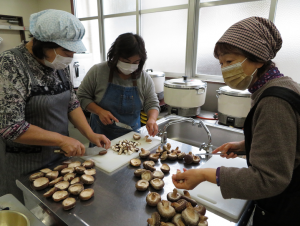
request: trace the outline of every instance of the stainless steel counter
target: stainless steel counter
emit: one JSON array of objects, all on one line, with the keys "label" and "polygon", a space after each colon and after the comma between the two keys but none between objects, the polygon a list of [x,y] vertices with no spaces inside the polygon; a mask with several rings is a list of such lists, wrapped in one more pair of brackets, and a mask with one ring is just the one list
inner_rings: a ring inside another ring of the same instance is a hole
[{"label": "stainless steel counter", "polygon": [[[47,199],[42,196],[48,190],[37,191],[33,190],[27,176],[19,179],[17,182],[18,187],[23,190],[25,196],[33,202],[42,210],[38,217],[46,225],[66,225],[79,226],[86,225],[116,226],[120,225],[125,226],[134,226],[147,225],[147,219],[150,218],[151,214],[156,211],[156,207],[149,207],[146,203],[146,196],[149,191],[156,191],[150,186],[148,191],[141,192],[135,190],[135,184],[139,179],[134,176],[134,172],[137,168],[130,166],[126,166],[111,175],[107,174],[97,169],[96,179],[94,184],[89,186],[85,186],[85,188],[92,187],[95,191],[95,196],[91,199],[87,201],[77,201],[76,207],[68,211],[63,211],[61,202],[57,203],[50,198]],[[169,164],[171,168],[170,174],[165,175],[164,179],[165,185],[163,189],[157,192],[161,195],[162,199],[166,199],[166,195],[173,190],[174,186],[171,179],[171,175],[176,173],[176,170],[186,168],[188,169],[198,167],[200,165],[187,165],[180,161],[170,161],[168,160],[164,162]],[[245,225],[249,219],[252,207],[248,210],[248,206],[242,219],[237,224],[232,222],[225,217],[217,213],[212,210],[208,210],[206,216],[209,217],[208,222],[210,226],[220,225],[224,226]],[[180,150],[187,152],[199,153],[198,148],[192,146],[168,139],[172,146],[179,146]],[[161,165],[159,160],[155,166],[158,170]],[[73,161],[77,160],[81,161],[83,160],[74,156]],[[199,163],[204,164],[208,159],[204,159]],[[56,167],[55,165],[48,168]]]}]

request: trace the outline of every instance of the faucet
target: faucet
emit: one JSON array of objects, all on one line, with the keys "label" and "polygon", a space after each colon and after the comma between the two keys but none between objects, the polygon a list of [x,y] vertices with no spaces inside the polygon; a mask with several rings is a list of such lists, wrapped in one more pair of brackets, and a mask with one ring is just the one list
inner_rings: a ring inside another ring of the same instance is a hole
[{"label": "faucet", "polygon": [[197,120],[192,119],[194,118],[188,118],[180,116],[170,115],[165,118],[166,121],[171,121],[164,126],[162,130],[160,130],[158,134],[156,135],[161,137],[161,143],[164,144],[167,142],[167,128],[171,125],[180,123],[185,122],[191,122],[193,126],[198,125],[199,128],[203,127],[206,132],[208,136],[208,143],[202,143],[199,148],[199,150],[203,149],[204,150],[207,152],[212,152],[213,148],[213,146],[211,143],[211,134],[207,127],[203,121],[199,119]]}]

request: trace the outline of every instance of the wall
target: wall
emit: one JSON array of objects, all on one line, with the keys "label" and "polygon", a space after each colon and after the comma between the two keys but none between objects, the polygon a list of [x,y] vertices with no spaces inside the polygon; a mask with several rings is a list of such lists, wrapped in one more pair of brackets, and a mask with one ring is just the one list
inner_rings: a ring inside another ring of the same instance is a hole
[{"label": "wall", "polygon": [[40,11],[47,9],[54,9],[66,11],[70,13],[71,13],[71,5],[70,0],[37,0],[38,8],[39,12]]}]

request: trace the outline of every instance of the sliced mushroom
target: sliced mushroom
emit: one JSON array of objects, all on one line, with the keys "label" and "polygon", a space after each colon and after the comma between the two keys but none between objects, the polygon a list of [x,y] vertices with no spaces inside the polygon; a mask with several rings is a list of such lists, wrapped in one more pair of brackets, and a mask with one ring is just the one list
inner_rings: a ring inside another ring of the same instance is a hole
[{"label": "sliced mushroom", "polygon": [[151,139],[147,138],[146,141],[147,143],[151,143],[153,141]]},{"label": "sliced mushroom", "polygon": [[72,185],[68,188],[68,192],[74,195],[78,195],[84,190],[84,186],[81,184],[77,183],[77,184]]},{"label": "sliced mushroom", "polygon": [[191,203],[188,202],[187,205],[186,209],[182,211],[182,213],[181,214],[184,221],[187,225],[196,226],[197,226],[200,220],[199,214],[194,209],[191,204]]},{"label": "sliced mushroom", "polygon": [[161,160],[163,161],[167,159],[168,157],[168,152],[166,151],[164,151],[160,157]]},{"label": "sliced mushroom", "polygon": [[50,179],[50,180],[54,180],[58,177],[59,173],[58,171],[52,171],[48,172],[45,176],[46,177]]},{"label": "sliced mushroom", "polygon": [[142,173],[147,170],[145,169],[138,169],[136,170],[135,170],[134,174],[135,176],[140,178]]},{"label": "sliced mushroom", "polygon": [[172,223],[168,222],[164,223],[166,222],[162,222],[161,221],[160,226],[176,226]]},{"label": "sliced mushroom", "polygon": [[80,193],[79,198],[82,200],[88,200],[94,196],[94,189],[90,188],[84,190]]},{"label": "sliced mushroom", "polygon": [[149,206],[157,206],[158,202],[162,201],[161,200],[161,198],[160,194],[159,194],[155,192],[150,192],[146,197],[146,201]]},{"label": "sliced mushroom", "polygon": [[70,185],[76,184],[81,182],[80,177],[75,177],[70,183]]},{"label": "sliced mushroom", "polygon": [[181,197],[181,196],[178,192],[176,188],[175,189],[174,187],[173,192],[169,192],[167,195],[167,199],[171,202],[175,202],[179,200]]},{"label": "sliced mushroom", "polygon": [[49,179],[45,177],[40,177],[33,181],[33,186],[35,189],[36,190],[41,190],[47,187],[49,183]]},{"label": "sliced mushroom", "polygon": [[130,160],[130,164],[135,167],[137,167],[141,165],[141,160],[136,158]]},{"label": "sliced mushroom", "polygon": [[68,167],[68,165],[64,164],[66,165],[59,165],[52,170],[54,171],[61,171],[63,169]]},{"label": "sliced mushroom", "polygon": [[159,157],[160,157],[160,153],[153,153],[149,155],[149,160],[151,160],[155,162],[158,161]]},{"label": "sliced mushroom", "polygon": [[157,208],[160,215],[165,219],[171,219],[176,213],[174,208],[172,207],[170,202],[166,200],[163,200],[157,204]]},{"label": "sliced mushroom", "polygon": [[91,160],[87,160],[81,165],[84,167],[88,169],[89,168],[91,168],[95,166],[95,163]]},{"label": "sliced mushroom", "polygon": [[184,160],[186,164],[192,164],[193,162],[193,157],[192,152],[190,152],[184,156]]},{"label": "sliced mushroom", "polygon": [[178,157],[176,152],[174,151],[169,154],[168,155],[168,159],[173,160],[177,160]]},{"label": "sliced mushroom", "polygon": [[133,137],[134,140],[138,140],[142,137],[138,134],[134,134]]},{"label": "sliced mushroom", "polygon": [[96,175],[96,169],[88,169],[83,172],[87,175],[91,175],[92,176]]},{"label": "sliced mushroom", "polygon": [[70,183],[67,181],[63,181],[56,183],[54,186],[59,190],[65,190],[69,187]]},{"label": "sliced mushroom", "polygon": [[69,210],[75,207],[76,203],[76,202],[75,198],[69,197],[70,198],[66,198],[62,203],[64,211],[65,210]]},{"label": "sliced mushroom", "polygon": [[80,161],[76,161],[71,163],[67,166],[70,168],[74,168],[78,166],[81,166],[81,162]]},{"label": "sliced mushroom", "polygon": [[158,178],[154,178],[156,179],[152,179],[150,182],[151,186],[156,190],[161,190],[164,186],[164,181]]},{"label": "sliced mushroom", "polygon": [[45,168],[39,171],[42,172],[45,174],[46,174],[52,171],[52,170],[48,168]]},{"label": "sliced mushroom", "polygon": [[163,149],[159,146],[157,150],[156,149],[156,153],[162,154],[163,153]]},{"label": "sliced mushroom", "polygon": [[103,155],[107,154],[107,150],[103,150],[99,152],[98,155]]},{"label": "sliced mushroom", "polygon": [[55,187],[52,188],[42,195],[46,198],[51,197],[58,189]]},{"label": "sliced mushroom", "polygon": [[185,152],[182,152],[177,154],[178,158],[178,160],[180,160],[184,159],[184,158],[186,154]]},{"label": "sliced mushroom", "polygon": [[176,202],[174,202],[170,205],[172,205],[176,211],[176,212],[181,213],[186,207],[187,201],[184,199],[180,199]]},{"label": "sliced mushroom", "polygon": [[165,173],[169,173],[170,169],[169,165],[167,164],[162,164],[161,169],[162,172]]},{"label": "sliced mushroom", "polygon": [[141,179],[144,180],[149,181],[153,179],[153,173],[149,170],[144,171],[141,175]]},{"label": "sliced mushroom", "polygon": [[195,164],[199,164],[200,162],[200,157],[195,155],[193,157],[193,163]]},{"label": "sliced mushroom", "polygon": [[150,151],[146,150],[143,148],[141,148],[141,152],[139,154],[140,158],[146,158],[150,155]]},{"label": "sliced mushroom", "polygon": [[153,214],[152,212],[151,218],[148,219],[147,222],[150,226],[160,226],[160,216],[158,212],[154,212]]},{"label": "sliced mushroom", "polygon": [[197,204],[197,202],[193,199],[191,197],[188,191],[186,190],[183,191],[184,195],[181,197],[191,203],[193,207],[194,205],[194,208]]},{"label": "sliced mushroom", "polygon": [[163,179],[164,177],[164,173],[161,171],[153,171],[152,174],[153,172],[153,177],[156,178]]},{"label": "sliced mushroom", "polygon": [[72,161],[70,160],[65,160],[67,161],[63,161],[62,164],[63,165],[68,165],[72,163]]},{"label": "sliced mushroom", "polygon": [[138,191],[145,191],[149,186],[149,182],[146,180],[143,179],[138,181],[137,182],[135,186]]},{"label": "sliced mushroom", "polygon": [[93,184],[94,182],[94,177],[93,176],[84,174],[84,175],[81,176],[81,181],[85,184]]},{"label": "sliced mushroom", "polygon": [[207,219],[209,219],[205,216],[200,215],[200,220],[197,226],[208,226],[208,224]]},{"label": "sliced mushroom", "polygon": [[63,177],[62,176],[57,178],[56,179],[49,182],[49,186],[51,187],[58,183],[59,182],[63,180]]},{"label": "sliced mushroom", "polygon": [[181,214],[177,214],[173,217],[172,221],[175,225],[176,226],[185,226],[184,222],[183,222]]},{"label": "sliced mushroom", "polygon": [[70,181],[74,179],[76,175],[73,173],[69,173],[65,175],[64,174],[63,180],[66,181],[70,182]]},{"label": "sliced mushroom", "polygon": [[83,166],[79,166],[75,167],[75,169],[76,173],[80,174],[84,174],[84,171],[87,169]]},{"label": "sliced mushroom", "polygon": [[199,205],[193,208],[201,215],[205,215],[206,211],[206,207],[202,205]]},{"label": "sliced mushroom", "polygon": [[167,151],[169,153],[171,149],[171,145],[172,144],[168,143],[167,144],[163,146],[163,150]]},{"label": "sliced mushroom", "polygon": [[56,191],[52,196],[53,200],[56,202],[58,202],[65,199],[69,196],[69,193],[66,191]]},{"label": "sliced mushroom", "polygon": [[72,168],[67,167],[69,168],[65,168],[61,170],[61,175],[64,175],[68,173],[72,173],[76,170],[72,167]]},{"label": "sliced mushroom", "polygon": [[42,172],[38,172],[33,174],[29,177],[30,182],[31,181],[33,181],[41,177],[44,177],[45,174]]}]

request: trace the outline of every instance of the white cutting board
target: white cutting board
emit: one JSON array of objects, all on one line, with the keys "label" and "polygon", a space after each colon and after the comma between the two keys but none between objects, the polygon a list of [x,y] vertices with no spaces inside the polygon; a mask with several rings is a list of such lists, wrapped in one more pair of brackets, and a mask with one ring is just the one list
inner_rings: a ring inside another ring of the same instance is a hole
[{"label": "white cutting board", "polygon": [[[133,154],[129,155],[126,154],[118,155],[118,152],[113,151],[111,148],[107,150],[107,154],[101,156],[101,155],[90,157],[81,157],[84,159],[93,159],[95,163],[96,167],[97,167],[106,172],[111,173],[116,170],[125,165],[125,164],[129,164],[129,162],[131,159],[139,157],[139,152],[134,152]],[[152,141],[151,143],[147,143],[144,138],[144,135],[141,135],[141,139],[137,141],[142,144],[136,147],[140,148],[138,149],[144,148],[145,150],[149,150],[155,147],[158,147],[161,141],[161,138],[157,137],[149,137]],[[113,140],[111,140],[111,146],[116,144],[121,140],[135,141],[133,138],[133,134],[138,134],[135,132],[130,132],[120,137]]]},{"label": "white cutting board", "polygon": [[[198,202],[219,212],[224,214],[230,218],[236,221],[239,219],[242,212],[248,201],[249,200],[233,199],[224,199],[221,194],[220,187],[215,184],[208,182],[203,182],[193,189],[189,191],[190,195],[194,199]],[[217,156],[212,156],[206,163],[200,166],[200,168],[216,168],[221,166],[230,167],[236,167],[240,168],[247,167],[246,160],[241,158],[228,159]],[[179,190],[180,193],[183,194],[183,190]],[[222,178],[219,179],[222,180]]]}]

